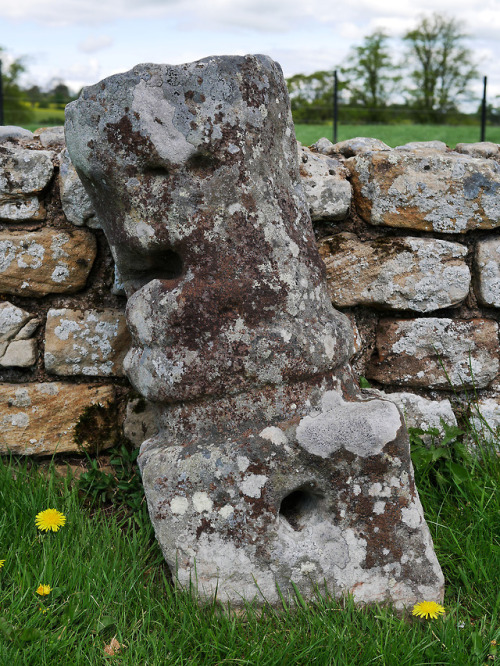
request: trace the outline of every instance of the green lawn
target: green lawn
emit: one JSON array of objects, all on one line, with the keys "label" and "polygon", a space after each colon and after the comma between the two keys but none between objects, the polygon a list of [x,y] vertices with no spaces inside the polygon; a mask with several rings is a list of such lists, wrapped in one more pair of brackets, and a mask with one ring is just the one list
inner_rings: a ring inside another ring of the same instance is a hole
[{"label": "green lawn", "polygon": [[[453,149],[457,143],[468,143],[480,141],[480,126],[417,125],[339,125],[337,141],[341,141],[359,136],[380,139],[392,147],[412,141],[422,141],[439,140],[444,142]],[[311,145],[321,137],[325,137],[333,142],[332,125],[312,125],[296,124],[295,127],[297,139],[304,145]],[[486,140],[496,143],[500,143],[500,126],[486,127]]]},{"label": "green lawn", "polygon": [[[417,442],[416,475],[426,516],[446,579],[445,615],[434,621],[399,616],[388,608],[356,609],[350,600],[336,600],[324,594],[308,604],[296,599],[279,612],[269,609],[238,617],[221,612],[217,604],[199,608],[188,593],[174,589],[143,507],[131,514],[115,508],[91,508],[73,481],[45,473],[14,460],[0,459],[0,558],[6,561],[0,572],[0,664],[9,666],[96,665],[118,663],[132,666],[201,665],[295,666],[435,665],[472,666],[492,663],[500,637],[499,618],[500,545],[499,540],[500,495],[500,457],[490,452],[473,459],[452,443],[447,448],[419,449]],[[47,508],[56,508],[67,517],[66,525],[57,532],[41,533],[35,527],[35,514]],[[116,656],[107,656],[104,650],[114,640],[122,647]],[[48,596],[41,597],[35,592],[41,583],[53,588]],[[99,486],[99,474],[91,476]]]}]

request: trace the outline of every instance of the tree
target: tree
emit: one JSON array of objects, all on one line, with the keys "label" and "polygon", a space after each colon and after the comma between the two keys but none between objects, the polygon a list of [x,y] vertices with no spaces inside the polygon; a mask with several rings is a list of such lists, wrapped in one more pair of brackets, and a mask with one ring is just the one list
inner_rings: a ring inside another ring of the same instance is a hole
[{"label": "tree", "polygon": [[22,58],[16,59],[7,64],[7,58],[3,57],[4,49],[0,46],[0,59],[2,63],[2,75],[4,107],[4,120],[5,124],[17,124],[17,125],[29,123],[33,117],[33,113],[30,104],[26,101],[24,92],[19,85],[19,77],[26,69],[24,64]]},{"label": "tree", "polygon": [[395,66],[387,45],[388,34],[378,30],[364,38],[363,44],[352,48],[341,71],[347,79],[346,85],[351,95],[350,104],[355,106],[360,105],[367,107],[369,120],[376,121],[381,119],[380,109],[386,106],[401,77],[395,73]]},{"label": "tree", "polygon": [[64,108],[67,104],[75,99],[71,93],[67,85],[63,81],[59,80],[54,80],[51,85],[53,86],[49,91],[47,95],[48,101],[53,104],[54,104],[59,108]]},{"label": "tree", "polygon": [[461,32],[462,25],[454,19],[449,19],[437,13],[429,17],[424,17],[416,27],[405,34],[403,38],[407,45],[407,53],[413,68],[410,74],[415,86],[408,90],[416,108],[423,109],[434,120],[446,113],[456,110],[457,104],[468,92],[468,85],[477,75],[476,67],[470,50],[463,43],[467,35]]},{"label": "tree", "polygon": [[291,108],[295,121],[310,122],[323,122],[332,118],[333,75],[333,71],[318,71],[308,75],[302,74],[297,74],[291,77],[286,80],[291,103]]}]

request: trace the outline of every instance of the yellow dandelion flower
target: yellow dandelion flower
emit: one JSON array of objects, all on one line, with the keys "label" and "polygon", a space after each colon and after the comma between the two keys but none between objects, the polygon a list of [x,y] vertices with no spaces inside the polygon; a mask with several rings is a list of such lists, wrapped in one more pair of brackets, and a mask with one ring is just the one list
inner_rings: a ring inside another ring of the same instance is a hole
[{"label": "yellow dandelion flower", "polygon": [[4,559],[2,560],[0,560],[0,568],[2,568],[6,560]]},{"label": "yellow dandelion flower", "polygon": [[65,525],[66,517],[62,513],[55,509],[47,509],[37,514],[35,521],[37,528],[43,531],[52,531],[57,532],[59,528]]},{"label": "yellow dandelion flower", "polygon": [[439,604],[435,602],[431,601],[422,601],[422,602],[415,604],[413,608],[412,615],[428,619],[428,618],[435,619],[440,615],[445,613],[445,608]]},{"label": "yellow dandelion flower", "polygon": [[40,584],[36,591],[40,596],[46,596],[50,593],[52,589],[50,585]]}]

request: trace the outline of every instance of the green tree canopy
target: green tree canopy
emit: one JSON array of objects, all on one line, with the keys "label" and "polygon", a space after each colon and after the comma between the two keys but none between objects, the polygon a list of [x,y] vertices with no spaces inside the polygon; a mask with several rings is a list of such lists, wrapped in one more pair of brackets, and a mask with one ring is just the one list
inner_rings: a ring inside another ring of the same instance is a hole
[{"label": "green tree canopy", "polygon": [[454,19],[450,19],[438,14],[422,18],[416,27],[405,34],[403,39],[406,43],[408,60],[411,67],[410,76],[414,85],[407,90],[415,106],[427,112],[434,112],[434,115],[456,110],[457,104],[468,92],[468,86],[471,80],[477,76],[477,70],[470,50],[464,44],[464,39],[468,36],[461,31],[462,25]]},{"label": "green tree canopy", "polygon": [[33,113],[30,106],[26,100],[24,91],[19,87],[19,77],[26,69],[22,58],[15,59],[8,64],[4,49],[0,46],[0,61],[2,64],[2,84],[4,104],[4,123],[7,125],[11,124],[18,125],[31,122]]},{"label": "green tree canopy", "polygon": [[387,45],[388,35],[380,30],[378,30],[366,37],[361,45],[352,48],[341,71],[346,80],[346,86],[351,95],[350,104],[355,105],[362,105],[373,111],[374,121],[378,111],[388,103],[401,78],[395,71],[394,61]]},{"label": "green tree canopy", "polygon": [[321,70],[308,75],[302,74],[297,74],[291,77],[286,80],[291,102],[291,106],[295,121],[316,122],[321,122],[331,119],[332,115],[333,97],[333,71],[329,71]]}]

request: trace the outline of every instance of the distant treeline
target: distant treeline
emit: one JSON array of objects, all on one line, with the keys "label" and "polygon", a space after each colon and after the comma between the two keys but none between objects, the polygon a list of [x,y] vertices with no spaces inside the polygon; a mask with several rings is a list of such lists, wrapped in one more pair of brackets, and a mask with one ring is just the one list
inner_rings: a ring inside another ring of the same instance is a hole
[{"label": "distant treeline", "polygon": [[[481,108],[481,100],[471,92],[471,83],[482,81],[473,54],[464,41],[468,36],[461,31],[462,25],[455,20],[438,14],[423,18],[403,36],[396,54],[393,50],[394,42],[383,30],[378,30],[364,38],[361,44],[353,47],[344,62],[329,70],[318,71],[311,74],[297,74],[287,79],[294,120],[299,123],[323,123],[332,119],[334,82],[333,70],[337,71],[339,122],[343,124],[382,123],[457,124],[463,125],[477,123]],[[487,119],[490,124],[500,124],[500,108],[498,97],[487,104]],[[478,111],[471,113],[462,112],[464,103]]]}]

